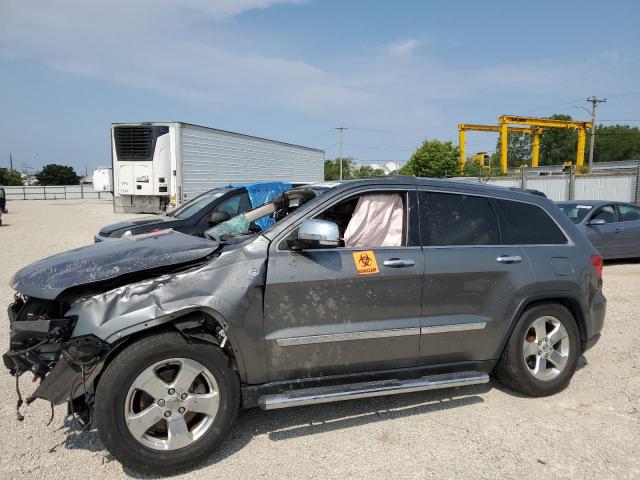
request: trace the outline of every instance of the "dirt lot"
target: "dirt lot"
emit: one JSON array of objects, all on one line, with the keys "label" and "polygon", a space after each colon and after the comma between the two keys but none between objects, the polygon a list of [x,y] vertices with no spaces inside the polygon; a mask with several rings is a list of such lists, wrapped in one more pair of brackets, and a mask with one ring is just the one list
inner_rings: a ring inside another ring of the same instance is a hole
[{"label": "dirt lot", "polygon": [[[605,267],[605,290],[610,304],[602,341],[581,359],[581,364],[570,387],[559,395],[542,399],[525,398],[494,383],[483,386],[265,412],[255,409],[241,415],[232,435],[206,465],[183,476],[197,478],[465,478],[640,478],[640,305],[640,263],[614,263]],[[34,477],[47,478],[108,478],[136,476],[108,456],[95,431],[81,433],[70,431],[70,424],[64,421],[66,407],[56,407],[53,424],[46,426],[50,413],[49,405],[39,401],[24,410],[25,422],[15,421],[14,379],[2,370],[0,376],[0,470],[2,478]],[[8,281],[15,270],[37,259],[88,243],[101,225],[128,217],[112,213],[111,204],[103,201],[14,201],[7,204],[11,212],[3,217],[6,226],[0,227],[0,348],[4,353],[8,344],[8,321],[5,310],[12,297]],[[34,389],[25,375],[21,384],[24,392]]]}]

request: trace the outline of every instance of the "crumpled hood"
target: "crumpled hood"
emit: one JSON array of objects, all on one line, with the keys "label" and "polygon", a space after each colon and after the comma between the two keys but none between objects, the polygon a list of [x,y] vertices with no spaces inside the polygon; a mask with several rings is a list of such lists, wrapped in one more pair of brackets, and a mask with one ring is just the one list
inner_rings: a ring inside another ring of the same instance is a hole
[{"label": "crumpled hood", "polygon": [[100,242],[52,256],[31,264],[18,271],[11,280],[10,284],[13,289],[28,296],[44,299],[54,299],[62,292],[72,287],[109,280],[126,274],[163,267],[188,263],[202,258],[217,250],[218,242],[180,233],[172,230],[164,230],[159,232],[106,242]]}]

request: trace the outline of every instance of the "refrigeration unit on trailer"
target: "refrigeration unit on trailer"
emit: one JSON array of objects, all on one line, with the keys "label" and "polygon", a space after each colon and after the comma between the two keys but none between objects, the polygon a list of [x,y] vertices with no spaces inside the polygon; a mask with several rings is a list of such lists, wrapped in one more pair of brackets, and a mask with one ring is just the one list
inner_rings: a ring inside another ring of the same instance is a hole
[{"label": "refrigeration unit on trailer", "polygon": [[285,181],[295,183],[318,182],[324,179],[324,151],[262,138],[179,122],[154,122],[150,123],[112,123],[112,145],[115,211],[138,213],[156,213],[178,206],[211,189],[219,186],[249,182]]}]

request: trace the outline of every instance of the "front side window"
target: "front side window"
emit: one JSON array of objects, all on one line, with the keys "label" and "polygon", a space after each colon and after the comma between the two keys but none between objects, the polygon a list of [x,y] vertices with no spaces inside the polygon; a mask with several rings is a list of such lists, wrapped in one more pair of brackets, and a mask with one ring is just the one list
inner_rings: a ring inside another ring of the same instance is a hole
[{"label": "front side window", "polygon": [[421,215],[421,243],[426,246],[494,245],[500,244],[500,238],[498,224],[496,217],[488,199],[484,197],[445,193],[425,192],[420,192],[419,199],[419,208]]},{"label": "front side window", "polygon": [[618,205],[618,208],[622,222],[635,221],[640,221],[640,207],[633,205]]},{"label": "front side window", "polygon": [[596,211],[591,220],[604,220],[605,223],[613,223],[617,222],[616,212],[612,205],[608,205],[600,208]]},{"label": "front side window", "polygon": [[212,212],[221,212],[228,213],[232,217],[245,212],[251,209],[251,203],[249,197],[247,193],[243,193],[229,198],[223,201],[212,210]]},{"label": "front side window", "polygon": [[167,213],[168,216],[174,217],[180,219],[185,219],[190,217],[207,206],[225,193],[224,191],[212,191],[203,194],[193,199],[172,211]]},{"label": "front side window", "polygon": [[561,230],[554,221],[544,209],[536,205],[517,201],[497,200],[498,204],[506,222],[510,238],[505,240],[505,243],[510,243],[520,245],[550,245],[567,244],[567,239]]},{"label": "front side window", "polygon": [[314,218],[330,221],[338,225],[339,233],[343,246],[349,248],[395,247],[405,245],[405,208],[404,203],[406,194],[397,192],[364,193],[335,204]]}]

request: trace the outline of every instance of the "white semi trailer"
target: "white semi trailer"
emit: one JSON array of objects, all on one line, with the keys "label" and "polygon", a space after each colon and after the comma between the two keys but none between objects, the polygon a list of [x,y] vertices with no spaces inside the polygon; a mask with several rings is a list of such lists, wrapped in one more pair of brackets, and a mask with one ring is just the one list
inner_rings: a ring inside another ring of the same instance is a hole
[{"label": "white semi trailer", "polygon": [[113,173],[112,168],[108,167],[99,166],[96,170],[94,170],[92,178],[93,188],[96,191],[113,192]]},{"label": "white semi trailer", "polygon": [[240,183],[268,181],[285,181],[293,183],[318,182],[324,179],[324,151],[257,137],[179,122],[151,122],[147,123],[114,123],[111,128],[114,186],[114,210],[118,212],[145,213],[158,213],[186,202],[202,193],[218,186]]}]

